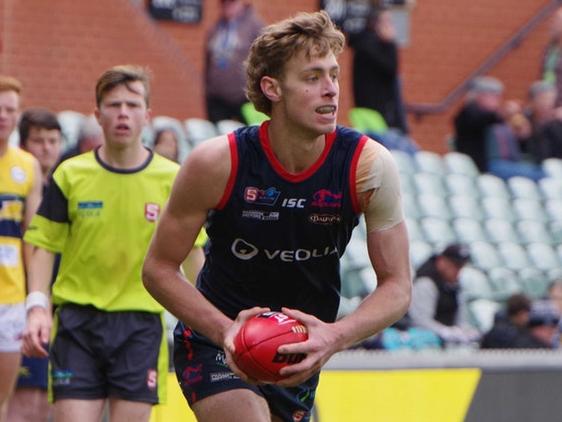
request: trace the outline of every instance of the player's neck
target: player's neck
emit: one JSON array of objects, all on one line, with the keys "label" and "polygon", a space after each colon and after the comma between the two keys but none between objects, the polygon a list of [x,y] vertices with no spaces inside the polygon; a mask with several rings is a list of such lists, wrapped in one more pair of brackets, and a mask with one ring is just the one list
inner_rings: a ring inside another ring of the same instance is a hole
[{"label": "player's neck", "polygon": [[118,146],[114,146],[109,143],[105,143],[98,149],[99,157],[105,164],[111,167],[119,169],[132,169],[141,166],[147,159],[150,153],[141,143],[137,143],[127,146],[120,145]]},{"label": "player's neck", "polygon": [[272,120],[268,128],[268,135],[272,151],[283,167],[290,173],[296,174],[305,171],[316,162],[321,155],[325,147],[325,134],[318,135],[302,130],[291,128],[290,125],[276,123]]}]

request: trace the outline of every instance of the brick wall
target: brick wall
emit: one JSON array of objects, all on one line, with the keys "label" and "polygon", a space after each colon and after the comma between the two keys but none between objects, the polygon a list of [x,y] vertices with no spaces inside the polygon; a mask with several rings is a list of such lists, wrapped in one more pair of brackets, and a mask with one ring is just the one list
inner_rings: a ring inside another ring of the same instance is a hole
[{"label": "brick wall", "polygon": [[[219,0],[205,0],[203,20],[198,26],[150,20],[144,10],[143,1],[119,0],[60,0],[54,1],[32,0],[1,0],[0,5],[0,72],[18,76],[25,85],[25,106],[43,105],[55,110],[72,109],[88,114],[94,107],[93,85],[100,73],[109,66],[125,62],[147,64],[154,73],[153,113],[159,115],[168,115],[180,118],[204,116],[202,96],[202,64],[205,33],[217,18]],[[439,102],[488,56],[549,0],[419,0],[412,14],[410,44],[401,50],[402,74],[406,99],[410,102]],[[506,82],[507,97],[524,98],[527,86],[537,77],[541,53],[548,35],[546,22],[490,73]],[[440,152],[445,151],[445,137],[451,132],[450,119],[459,104],[443,115],[427,117],[420,121],[410,118],[414,138],[425,148]],[[267,23],[289,16],[298,11],[314,11],[319,4],[319,0],[292,0],[288,2],[273,2],[269,0],[253,0],[256,10]],[[352,104],[351,91],[350,51],[345,51],[341,58],[342,69],[341,122],[347,124],[347,111]]]}]

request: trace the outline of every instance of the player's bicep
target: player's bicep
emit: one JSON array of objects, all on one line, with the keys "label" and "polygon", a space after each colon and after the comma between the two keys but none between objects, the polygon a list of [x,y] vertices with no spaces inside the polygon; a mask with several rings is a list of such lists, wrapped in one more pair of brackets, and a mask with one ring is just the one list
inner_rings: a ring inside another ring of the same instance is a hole
[{"label": "player's bicep", "polygon": [[401,200],[399,172],[392,156],[388,150],[378,143],[372,141],[367,143],[359,163],[357,179],[357,190],[362,211],[364,212],[368,232],[391,228],[403,220],[403,212]]}]

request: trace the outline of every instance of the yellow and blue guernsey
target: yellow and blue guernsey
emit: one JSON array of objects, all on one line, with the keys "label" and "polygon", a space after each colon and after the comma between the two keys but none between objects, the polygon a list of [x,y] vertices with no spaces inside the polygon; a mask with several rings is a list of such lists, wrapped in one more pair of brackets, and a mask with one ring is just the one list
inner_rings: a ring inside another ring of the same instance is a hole
[{"label": "yellow and blue guernsey", "polygon": [[143,261],[160,214],[166,205],[179,165],[152,152],[144,164],[134,169],[123,170],[112,168],[101,161],[96,150],[62,162],[53,175],[53,181],[48,188],[40,207],[25,235],[25,241],[55,253],[62,253],[60,269],[52,290],[52,302],[58,305],[69,303],[93,306],[102,311],[141,311],[158,313],[164,310],[145,289],[141,280],[141,272]]},{"label": "yellow and blue guernsey", "polygon": [[0,158],[0,304],[10,304],[22,302],[25,298],[25,275],[22,256],[22,225],[25,209],[25,201],[35,182],[34,177],[34,159],[32,155],[13,146],[8,146],[7,150]]}]

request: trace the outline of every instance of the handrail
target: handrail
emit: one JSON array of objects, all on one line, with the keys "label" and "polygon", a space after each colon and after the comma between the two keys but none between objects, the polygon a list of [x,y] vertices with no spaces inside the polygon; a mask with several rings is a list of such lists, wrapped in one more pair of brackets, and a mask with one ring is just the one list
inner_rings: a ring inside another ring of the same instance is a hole
[{"label": "handrail", "polygon": [[477,68],[466,77],[460,84],[447,94],[444,99],[437,103],[406,103],[405,107],[407,112],[413,114],[419,119],[425,115],[442,113],[449,109],[467,90],[472,80],[476,77],[486,74],[510,52],[519,46],[526,37],[540,24],[545,20],[558,8],[562,5],[562,0],[552,0],[549,4],[545,5],[541,10],[505,42],[500,46]]}]

